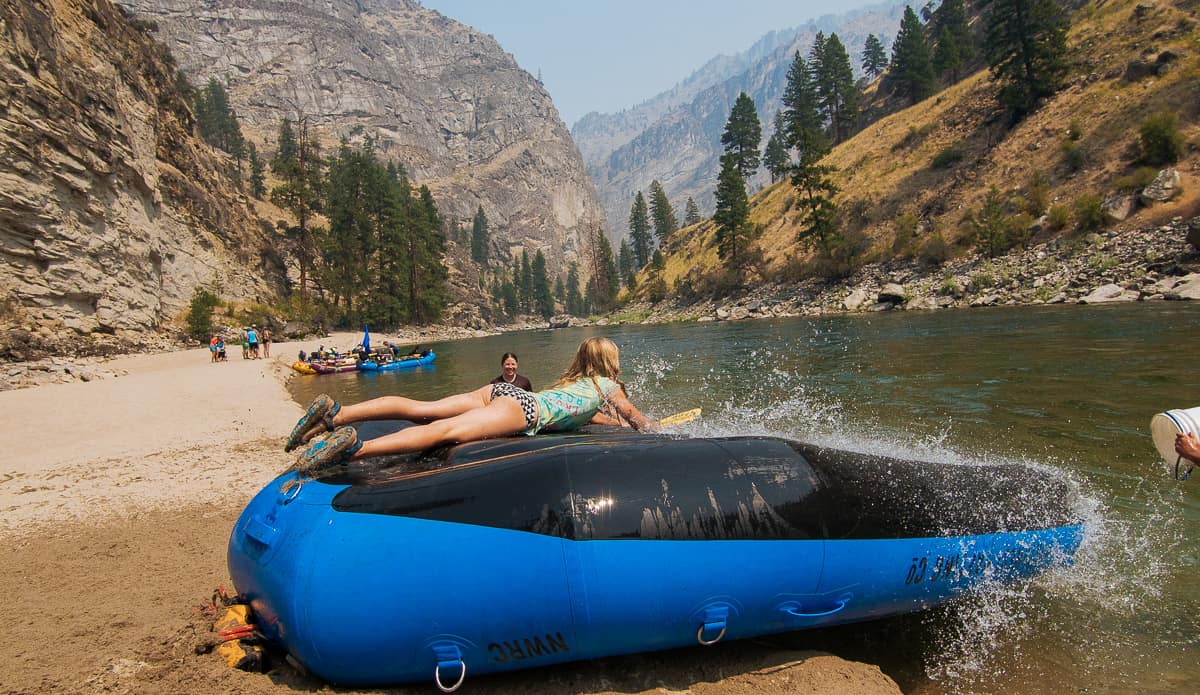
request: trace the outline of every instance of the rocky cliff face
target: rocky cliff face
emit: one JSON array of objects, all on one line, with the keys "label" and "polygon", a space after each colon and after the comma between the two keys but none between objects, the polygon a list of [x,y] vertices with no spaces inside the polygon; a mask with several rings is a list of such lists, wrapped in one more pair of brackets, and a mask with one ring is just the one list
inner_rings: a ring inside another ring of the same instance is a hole
[{"label": "rocky cliff face", "polygon": [[233,183],[231,164],[192,137],[191,112],[177,90],[176,70],[165,50],[132,25],[108,0],[80,1],[0,0],[0,329],[21,329],[22,341],[59,339],[87,343],[81,336],[132,336],[180,317],[197,285],[218,284],[223,295],[236,298],[268,297],[271,287],[282,287],[283,269],[267,230],[249,213],[245,200]]},{"label": "rocky cliff face", "polygon": [[[807,59],[816,32],[837,33],[856,67],[861,64],[861,52],[868,33],[883,37],[888,46],[898,27],[904,6],[891,3],[838,18],[826,17],[802,27],[770,33],[741,55],[714,59],[676,87],[636,107],[617,114],[588,114],[571,130],[597,188],[613,241],[627,236],[630,207],[637,192],[645,192],[655,178],[662,184],[681,220],[686,199],[692,197],[705,215],[711,213],[715,204],[713,197],[722,149],[720,137],[735,99],[743,90],[754,99],[763,131],[763,147],[773,131],[773,123],[786,82],[786,73],[797,50]],[[750,183],[751,192],[770,179],[762,171]]]},{"label": "rocky cliff face", "polygon": [[543,250],[551,275],[564,272],[565,261],[578,259],[585,236],[603,217],[582,161],[544,88],[490,37],[408,0],[307,0],[292,2],[241,0],[220,3],[176,0],[126,0],[126,7],[157,26],[157,35],[170,46],[184,71],[199,85],[214,77],[224,81],[247,136],[270,156],[281,118],[305,118],[327,144],[373,136],[382,157],[401,163],[416,182],[428,184],[444,217],[468,227],[480,204],[488,216],[495,254],[504,257]]}]

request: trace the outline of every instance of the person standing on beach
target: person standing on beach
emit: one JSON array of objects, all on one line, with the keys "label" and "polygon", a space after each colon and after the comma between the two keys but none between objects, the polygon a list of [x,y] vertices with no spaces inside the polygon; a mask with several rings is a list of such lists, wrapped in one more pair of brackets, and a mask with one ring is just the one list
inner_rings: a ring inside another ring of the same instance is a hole
[{"label": "person standing on beach", "polygon": [[218,361],[217,348],[218,340],[218,336],[214,334],[210,340],[209,346],[211,357],[210,362],[215,363]]},{"label": "person standing on beach", "polygon": [[247,332],[247,338],[251,359],[259,359],[259,342],[256,325],[252,325]]},{"label": "person standing on beach", "polygon": [[271,337],[269,327],[264,327],[261,333],[260,338],[264,358],[270,358],[270,349]]},{"label": "person standing on beach", "polygon": [[503,354],[500,362],[502,370],[501,374],[489,382],[491,384],[498,384],[505,383],[514,385],[526,391],[530,392],[534,391],[530,380],[517,372],[518,366],[518,359],[515,353],[507,352]]},{"label": "person standing on beach", "polygon": [[[336,464],[377,456],[417,452],[442,444],[467,442],[521,434],[532,435],[545,431],[571,431],[590,423],[605,402],[638,431],[659,431],[658,422],[644,415],[628,399],[620,380],[619,348],[608,338],[594,337],[582,341],[570,366],[551,388],[532,394],[510,383],[490,384],[479,389],[429,402],[397,396],[384,396],[344,407],[324,393],[312,401],[287,439],[284,447],[286,452],[308,443],[294,468],[308,474]],[[375,439],[360,440],[352,422],[395,419],[409,420],[420,424]]]}]

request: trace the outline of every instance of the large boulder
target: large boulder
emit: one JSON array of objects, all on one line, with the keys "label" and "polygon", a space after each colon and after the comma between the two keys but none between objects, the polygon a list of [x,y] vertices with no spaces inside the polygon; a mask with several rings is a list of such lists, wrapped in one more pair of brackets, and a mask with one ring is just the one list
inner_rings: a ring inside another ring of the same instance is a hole
[{"label": "large boulder", "polygon": [[1140,201],[1147,206],[1168,201],[1180,193],[1179,187],[1181,179],[1179,174],[1173,167],[1160,171],[1154,181],[1143,189],[1140,195]]},{"label": "large boulder", "polygon": [[1115,302],[1130,301],[1135,301],[1139,299],[1140,293],[1135,291],[1129,290],[1119,285],[1109,284],[1097,288],[1087,295],[1079,299],[1079,303],[1084,304],[1091,304]]}]

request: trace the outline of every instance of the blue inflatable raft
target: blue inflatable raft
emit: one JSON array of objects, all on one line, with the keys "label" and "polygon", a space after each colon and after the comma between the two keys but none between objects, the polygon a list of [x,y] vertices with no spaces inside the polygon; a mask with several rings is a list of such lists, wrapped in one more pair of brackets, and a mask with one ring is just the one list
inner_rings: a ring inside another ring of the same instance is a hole
[{"label": "blue inflatable raft", "polygon": [[228,565],[238,592],[248,598],[265,634],[316,675],[342,685],[381,685],[434,679],[447,692],[472,675],[874,619],[925,609],[988,582],[1013,580],[1071,560],[1084,531],[1072,507],[1073,488],[1047,473],[1014,465],[964,466],[881,458],[764,437],[685,439],[628,432],[594,431],[476,442],[369,465],[353,464],[297,486],[283,486],[294,474],[283,475],[255,496],[237,522],[229,542]]},{"label": "blue inflatable raft", "polygon": [[431,350],[422,354],[418,357],[410,357],[399,359],[394,359],[382,362],[372,359],[363,360],[357,364],[357,369],[364,371],[382,371],[398,369],[407,369],[430,365],[436,360],[436,354]]}]

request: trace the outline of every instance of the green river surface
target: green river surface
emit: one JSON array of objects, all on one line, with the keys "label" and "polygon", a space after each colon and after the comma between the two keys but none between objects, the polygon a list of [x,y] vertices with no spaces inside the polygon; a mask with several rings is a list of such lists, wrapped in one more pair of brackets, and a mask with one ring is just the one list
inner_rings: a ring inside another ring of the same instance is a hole
[{"label": "green river surface", "polygon": [[1191,482],[1174,482],[1150,441],[1149,421],[1157,411],[1200,406],[1200,303],[1152,302],[1101,306],[1016,307],[934,312],[896,312],[851,316],[539,330],[427,345],[438,353],[435,366],[417,371],[296,377],[289,386],[301,404],[323,391],[349,403],[391,393],[426,399],[477,388],[499,373],[499,355],[510,350],[520,355],[520,371],[543,389],[567,366],[580,340],[593,334],[611,337],[620,346],[623,372],[632,400],[645,412],[659,417],[695,407],[703,408],[703,418],[682,428],[691,436],[773,435],[859,451],[962,465],[1013,461],[1046,469],[1075,482],[1088,531],[1074,564],[1016,586],[971,595],[951,605],[901,618],[793,633],[764,640],[779,647],[823,650],[879,666],[909,693],[1053,693],[1200,692],[1200,471]]}]

